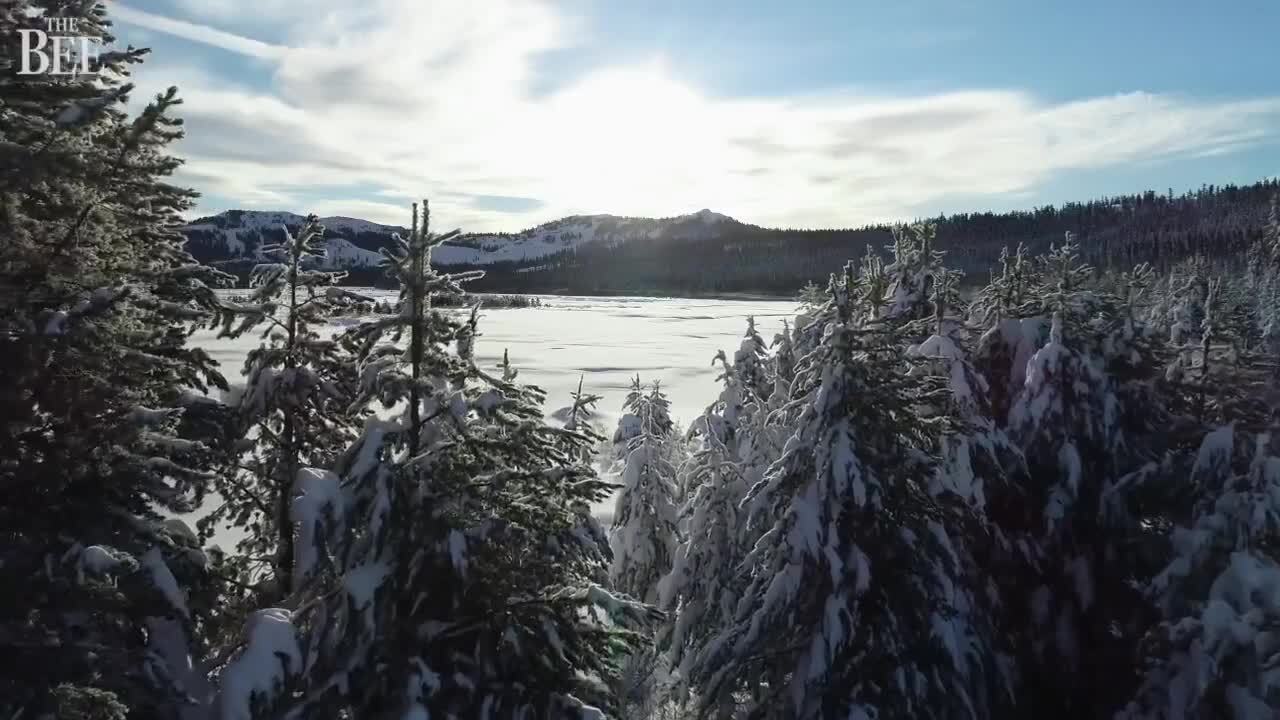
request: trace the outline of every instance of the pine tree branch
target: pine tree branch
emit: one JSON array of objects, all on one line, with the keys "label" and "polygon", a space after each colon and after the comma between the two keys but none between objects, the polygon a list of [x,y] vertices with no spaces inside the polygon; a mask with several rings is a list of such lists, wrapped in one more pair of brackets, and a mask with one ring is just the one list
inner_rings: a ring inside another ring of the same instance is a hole
[{"label": "pine tree branch", "polygon": [[274,510],[266,505],[265,502],[260,499],[257,494],[243,484],[235,473],[231,473],[224,477],[224,481],[229,483],[239,490],[243,497],[258,507],[260,511],[269,517],[275,516]]}]

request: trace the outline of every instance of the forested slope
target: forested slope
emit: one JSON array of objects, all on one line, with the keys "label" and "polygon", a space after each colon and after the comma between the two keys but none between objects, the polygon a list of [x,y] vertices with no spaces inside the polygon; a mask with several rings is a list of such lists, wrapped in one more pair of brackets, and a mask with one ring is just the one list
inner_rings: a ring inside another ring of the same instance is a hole
[{"label": "forested slope", "polygon": [[[808,282],[823,283],[830,269],[865,254],[869,247],[884,254],[893,237],[890,224],[848,229],[811,230],[763,228],[705,210],[688,215],[660,219],[589,215],[564,218],[513,234],[461,234],[433,254],[434,265],[451,270],[484,269],[487,276],[472,285],[474,291],[585,294],[696,294],[755,293],[790,295]],[[1247,248],[1262,237],[1270,196],[1280,189],[1280,181],[1270,180],[1246,186],[1209,186],[1177,197],[1149,192],[1007,213],[966,213],[928,219],[937,229],[937,248],[948,253],[949,262],[965,273],[962,284],[972,286],[985,282],[1003,247],[1024,244],[1033,255],[1046,251],[1068,231],[1075,234],[1085,260],[1103,269],[1125,268],[1144,261],[1163,271],[1186,257],[1203,256],[1213,264],[1239,265]],[[281,225],[297,233],[303,216],[287,213],[230,211],[189,224],[183,231],[195,258],[244,277],[262,259],[257,249],[282,240]],[[324,218],[328,268],[347,270],[346,284],[363,285],[386,283],[377,267],[379,248],[392,246],[393,233],[407,233],[401,228],[345,218]]]},{"label": "forested slope", "polygon": [[[1024,244],[1034,255],[1045,251],[1069,231],[1076,235],[1084,260],[1103,269],[1130,267],[1144,261],[1163,271],[1184,258],[1200,254],[1215,263],[1237,264],[1243,261],[1246,249],[1263,235],[1270,197],[1280,186],[1275,180],[1244,186],[1209,187],[1177,197],[1147,193],[1012,213],[969,213],[935,218],[938,249],[947,252],[950,264],[965,273],[965,285],[985,282],[1003,247]],[[473,284],[475,290],[528,292],[709,294],[735,292],[791,293],[809,281],[822,282],[833,267],[864,254],[868,247],[881,251],[893,241],[891,226],[822,230],[771,229],[728,222],[719,235],[688,238],[674,235],[613,246],[586,244],[531,263],[485,264],[486,277]]]}]

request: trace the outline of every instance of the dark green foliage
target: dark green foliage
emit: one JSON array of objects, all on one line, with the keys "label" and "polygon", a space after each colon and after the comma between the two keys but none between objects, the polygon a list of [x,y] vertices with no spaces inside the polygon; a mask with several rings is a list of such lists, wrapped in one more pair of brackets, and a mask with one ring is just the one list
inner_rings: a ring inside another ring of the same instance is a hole
[{"label": "dark green foliage", "polygon": [[575,430],[550,427],[541,418],[542,391],[491,375],[476,366],[471,350],[478,325],[475,313],[465,320],[432,309],[437,294],[457,294],[465,277],[440,276],[429,270],[429,248],[451,237],[430,235],[415,215],[412,236],[388,255],[388,267],[402,285],[399,314],[375,318],[351,330],[343,341],[355,350],[362,369],[362,397],[401,408],[391,419],[367,419],[363,434],[335,464],[344,498],[317,538],[317,568],[294,599],[307,671],[288,680],[291,696],[276,701],[309,718],[404,716],[413,711],[470,716],[487,707],[494,717],[591,717],[591,706],[612,708],[611,681],[639,637],[620,628],[652,620],[652,611],[593,586],[603,555],[596,536],[583,530],[582,508],[602,499],[609,487],[581,462],[590,437]]},{"label": "dark green foliage", "polygon": [[[1006,213],[976,212],[954,214],[929,220],[936,228],[935,250],[947,252],[948,264],[978,285],[999,262],[1002,249],[1024,244],[1029,255],[1043,254],[1067,232],[1077,233],[1082,260],[1095,267],[1123,270],[1146,261],[1162,273],[1189,256],[1204,255],[1222,272],[1239,271],[1247,249],[1264,235],[1271,197],[1280,186],[1274,179],[1243,186],[1204,187],[1175,198],[1150,192]],[[882,225],[853,229],[774,229],[729,222],[713,237],[672,232],[655,239],[618,245],[591,243],[531,262],[485,265],[487,275],[472,286],[473,291],[675,295],[680,296],[728,293],[764,293],[790,297],[808,282],[823,285],[830,271],[870,250],[877,251],[893,243],[893,226]]]},{"label": "dark green foliage", "polygon": [[[749,491],[742,504],[768,528],[742,563],[748,577],[731,619],[701,649],[691,671],[705,713],[716,712],[740,692],[749,699],[745,717],[774,718],[889,717],[977,717],[975,700],[966,684],[971,658],[950,655],[933,629],[954,620],[945,595],[961,581],[949,535],[962,511],[951,498],[933,497],[927,488],[943,418],[925,419],[913,410],[917,405],[935,403],[942,388],[934,377],[904,375],[900,369],[908,363],[899,323],[878,317],[885,288],[872,262],[861,277],[833,278],[820,343],[800,358],[790,397],[801,409],[793,435],[761,481]],[[963,617],[951,628],[963,638],[969,620]]]},{"label": "dark green foliage", "polygon": [[[111,38],[103,3],[17,1],[0,6],[0,459],[0,662],[0,716],[116,718],[125,711],[168,719],[198,683],[181,665],[207,610],[203,555],[186,541],[189,530],[163,522],[163,514],[193,510],[209,486],[215,448],[205,435],[215,408],[198,394],[226,386],[207,353],[184,344],[194,324],[218,322],[221,308],[211,289],[230,279],[196,263],[182,248],[181,215],[195,195],[167,181],[180,162],[165,151],[182,133],[181,121],[171,116],[179,101],[171,88],[133,118],[123,111],[129,68],[146,53],[132,48],[101,55],[94,77],[16,76],[19,28],[42,27],[42,13],[78,18],[80,33]],[[168,594],[165,588],[186,589],[190,597]]]},{"label": "dark green foliage", "polygon": [[250,276],[251,295],[236,306],[236,317],[228,316],[219,337],[235,337],[260,327],[263,344],[248,353],[244,367],[245,386],[236,399],[238,452],[232,467],[220,475],[216,485],[221,503],[200,521],[203,537],[211,537],[218,524],[228,524],[247,531],[237,547],[243,566],[236,579],[243,585],[257,588],[263,601],[288,596],[296,582],[294,530],[289,516],[296,478],[301,467],[330,467],[343,447],[354,438],[356,418],[348,411],[355,393],[355,368],[343,357],[335,340],[321,335],[324,323],[342,310],[369,300],[337,287],[344,274],[312,269],[324,256],[323,229],[312,215],[296,235],[284,230],[282,243],[265,246],[261,252],[273,261],[256,266]]}]

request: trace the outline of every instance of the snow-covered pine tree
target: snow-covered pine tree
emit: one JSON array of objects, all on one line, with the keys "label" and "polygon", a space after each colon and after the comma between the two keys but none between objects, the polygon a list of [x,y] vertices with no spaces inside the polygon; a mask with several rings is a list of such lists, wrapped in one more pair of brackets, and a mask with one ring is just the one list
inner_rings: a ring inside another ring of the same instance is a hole
[{"label": "snow-covered pine tree", "polygon": [[1280,373],[1280,196],[1274,199],[1267,230],[1263,238],[1249,248],[1243,285],[1250,309],[1251,319],[1254,325],[1252,331],[1256,341],[1256,349],[1263,363],[1271,365],[1273,373]]},{"label": "snow-covered pine tree", "polygon": [[1170,330],[1173,323],[1174,310],[1177,302],[1176,291],[1179,286],[1175,268],[1165,273],[1152,289],[1146,315],[1143,320],[1155,327]]},{"label": "snow-covered pine tree", "polygon": [[146,50],[110,50],[89,61],[93,75],[18,75],[21,30],[45,29],[46,14],[76,20],[80,33],[112,40],[105,4],[15,1],[0,6],[0,365],[0,614],[0,716],[78,720],[133,717],[179,718],[190,694],[200,695],[202,679],[191,669],[195,633],[207,606],[204,557],[181,524],[165,522],[163,514],[194,510],[209,484],[212,449],[198,434],[206,407],[200,392],[225,385],[207,354],[184,345],[192,325],[214,320],[219,306],[211,288],[231,279],[193,261],[177,229],[195,194],[167,180],[180,163],[165,148],[182,134],[181,121],[171,115],[179,100],[171,88],[131,118],[122,108],[133,87],[124,81]]},{"label": "snow-covered pine tree", "polygon": [[1259,342],[1273,366],[1273,375],[1280,379],[1280,194],[1273,197],[1266,234],[1258,250],[1262,266],[1259,270],[1254,288],[1259,304],[1258,318],[1259,328]]},{"label": "snow-covered pine tree", "polygon": [[[729,362],[722,349],[713,358],[712,365],[719,361],[722,370],[715,380],[723,385],[720,394],[690,426],[688,437],[703,439],[710,437],[715,438],[716,443],[724,446],[726,457],[735,461],[739,458],[743,440],[742,433],[750,399],[749,390],[743,386],[742,377]],[[687,485],[691,490],[695,485]]]},{"label": "snow-covered pine tree", "polygon": [[[595,428],[591,421],[594,414],[596,406],[603,398],[599,395],[584,392],[583,385],[584,377],[580,376],[579,383],[576,390],[571,393],[571,405],[567,408],[564,429],[589,436],[595,447],[605,439]],[[588,463],[592,461],[594,454],[589,448],[580,458],[581,462]]]},{"label": "snow-covered pine tree", "polygon": [[1142,683],[1133,700],[1119,716],[1125,720],[1166,720],[1172,718],[1231,718],[1235,720],[1260,720],[1280,716],[1280,643],[1276,640],[1280,622],[1280,559],[1276,555],[1275,539],[1280,531],[1280,461],[1270,435],[1240,437],[1230,424],[1207,434],[1184,482],[1198,499],[1191,525],[1174,530],[1174,557],[1150,585],[1164,619],[1148,633],[1143,644],[1144,671]]},{"label": "snow-covered pine tree", "polygon": [[953,636],[936,632],[952,614],[945,601],[946,588],[961,582],[951,536],[956,506],[927,492],[939,422],[921,418],[913,409],[942,391],[932,381],[902,375],[906,359],[896,323],[874,319],[884,284],[871,277],[833,280],[828,326],[821,330],[819,344],[799,360],[792,398],[804,406],[794,433],[781,456],[747,498],[745,507],[772,525],[744,561],[749,580],[730,623],[700,647],[689,671],[705,712],[737,701],[740,692],[752,700],[744,716],[755,718],[975,717],[978,710],[961,670],[963,648],[948,645]]},{"label": "snow-covered pine tree", "polygon": [[934,494],[945,492],[953,494],[978,512],[985,514],[988,489],[1000,496],[1019,492],[1010,477],[1019,474],[1022,463],[1021,454],[994,420],[987,381],[975,368],[966,349],[962,333],[947,318],[948,310],[956,307],[958,300],[954,293],[955,275],[939,272],[939,281],[933,288],[934,332],[923,342],[909,346],[906,354],[918,361],[910,370],[915,374],[936,376],[945,379],[948,394],[942,406],[921,408],[922,412],[935,416],[946,415],[954,421],[953,432],[943,436],[940,451],[941,460],[932,487]]},{"label": "snow-covered pine tree", "polygon": [[1261,335],[1257,312],[1259,297],[1252,293],[1243,277],[1222,275],[1217,296],[1218,309],[1216,310],[1218,330],[1227,346],[1224,356],[1231,365],[1238,367],[1251,363],[1260,344]]},{"label": "snow-covered pine tree", "polygon": [[1266,426],[1269,412],[1267,393],[1270,382],[1260,356],[1249,353],[1243,357],[1236,352],[1241,348],[1240,332],[1248,332],[1240,318],[1238,300],[1227,297],[1225,289],[1231,282],[1221,277],[1211,277],[1206,281],[1205,296],[1199,307],[1200,326],[1197,333],[1169,347],[1174,356],[1164,374],[1172,409],[1186,417],[1181,418],[1196,437],[1210,427],[1229,422],[1240,422],[1242,427],[1258,431]]},{"label": "snow-covered pine tree", "polygon": [[518,370],[511,365],[508,350],[504,348],[503,359],[499,367],[502,371],[502,379],[507,382],[512,382],[518,375]]},{"label": "snow-covered pine tree", "polygon": [[[779,405],[786,403],[785,388],[789,387],[794,370],[794,357],[788,340],[783,341],[782,358],[770,357],[764,343],[755,328],[754,318],[748,318],[748,330],[731,364],[723,351],[719,351],[712,362],[720,362],[723,370],[719,380],[726,383],[725,389],[715,403],[694,424],[703,426],[691,428],[690,437],[709,432],[721,437],[726,451],[726,459],[740,464],[748,488],[759,480],[768,464],[780,454],[783,429],[776,424],[770,426],[769,417],[776,388],[784,387],[784,394],[777,397]],[[697,481],[697,473],[682,473],[680,503],[695,492],[696,487],[685,483]],[[707,427],[706,423],[713,423],[718,427]]]},{"label": "snow-covered pine tree", "polygon": [[[954,609],[955,617],[947,622],[954,641],[968,650],[958,655],[979,717],[989,717],[1011,709],[1016,693],[1016,669],[1012,666],[1019,627],[1007,621],[1023,598],[1002,595],[1002,587],[1018,587],[1008,573],[1035,560],[1028,556],[1029,511],[1023,486],[1026,480],[1023,457],[1002,428],[993,419],[986,380],[973,365],[965,345],[966,335],[952,313],[961,303],[955,287],[960,275],[939,265],[934,270],[935,281],[931,288],[932,320],[920,319],[912,325],[931,324],[934,334],[907,348],[907,356],[915,360],[908,373],[941,378],[946,388],[940,404],[926,404],[916,409],[923,417],[949,417],[949,428],[940,437],[939,456],[929,490],[935,496],[949,496],[969,507],[970,512],[957,517],[968,524],[962,532],[968,542],[953,545],[966,583],[947,587],[946,603]],[[907,330],[914,337],[923,332]]]},{"label": "snow-covered pine tree", "polygon": [[[670,571],[680,540],[679,517],[680,488],[678,470],[681,463],[674,424],[670,417],[668,400],[657,381],[645,389],[637,375],[624,405],[624,412],[615,438],[628,437],[619,444],[619,490],[609,537],[612,556],[609,575],[612,588],[651,605],[657,605],[659,584]],[[667,680],[666,659],[651,646],[626,658],[620,689],[627,717],[648,718],[662,704]]]},{"label": "snow-covered pine tree", "polygon": [[802,310],[809,308],[818,308],[825,304],[827,296],[823,288],[815,282],[809,281],[801,290],[797,297],[797,301],[800,305]]},{"label": "snow-covered pine tree", "polygon": [[[842,269],[829,277],[825,300],[818,304],[808,306],[796,315],[791,341],[793,353],[797,361],[815,350],[822,344],[825,328],[835,321],[838,314],[833,300],[833,287],[857,287],[859,276],[875,278],[875,284],[868,283],[859,291],[874,307],[872,311],[878,313],[883,306],[883,295],[888,283],[883,273],[883,262],[869,247],[860,262],[847,261]],[[789,425],[798,415],[800,404],[792,404],[793,408],[787,419]]]},{"label": "snow-covered pine tree", "polygon": [[[721,352],[716,356],[724,368],[718,379],[723,385],[720,395],[690,427],[690,433],[700,444],[679,470],[686,497],[680,508],[681,540],[669,574],[658,585],[659,606],[671,616],[671,624],[658,643],[679,680],[687,678],[698,648],[733,622],[737,600],[746,580],[738,568],[747,551],[739,507],[747,492],[739,457],[743,420],[742,389],[738,375]],[[687,701],[688,685],[677,681],[672,699],[682,705]],[[731,703],[720,708],[720,716],[728,717],[734,711]]]},{"label": "snow-covered pine tree", "polygon": [[[731,394],[722,394],[721,403],[729,432],[725,442],[728,458],[737,464],[744,490],[760,482],[769,466],[781,455],[784,444],[800,411],[801,404],[790,403],[788,393],[795,374],[795,357],[789,342],[784,340],[776,355],[753,362],[764,362],[766,374],[775,377],[774,392],[766,400],[753,391],[749,380],[753,375],[737,370],[737,364],[729,365],[722,353],[716,357],[722,362],[725,375],[734,375],[736,382],[728,388]],[[740,528],[738,543],[749,549],[766,528],[767,523],[750,523],[745,518]],[[813,309],[820,314],[832,312],[828,304]],[[796,323],[804,322],[804,316],[799,316]],[[734,405],[731,409],[728,404],[731,397]]]},{"label": "snow-covered pine tree", "polygon": [[365,300],[337,286],[346,273],[318,269],[326,254],[324,229],[314,215],[307,217],[296,235],[282,226],[282,241],[260,247],[260,253],[271,261],[255,266],[249,276],[250,293],[233,325],[230,317],[220,335],[233,338],[261,326],[263,344],[249,352],[244,365],[245,386],[238,399],[238,436],[244,438],[236,465],[215,483],[222,502],[199,522],[204,536],[209,538],[220,523],[242,528],[246,533],[237,548],[244,567],[237,582],[260,590],[260,603],[272,604],[289,595],[300,578],[295,574],[295,554],[311,550],[295,547],[290,511],[295,479],[302,467],[331,467],[338,453],[355,438],[355,419],[347,413],[355,392],[356,374],[334,339],[322,336],[323,326],[335,313],[355,301]]},{"label": "snow-covered pine tree", "polygon": [[970,309],[971,316],[983,326],[997,325],[1006,318],[1024,317],[1028,313],[1024,308],[1034,299],[1037,280],[1033,264],[1028,257],[1026,247],[1020,243],[1011,256],[1007,246],[1002,249],[999,257],[1000,275],[993,273],[989,284],[982,290]]},{"label": "snow-covered pine tree", "polygon": [[774,350],[771,362],[774,385],[771,395],[771,407],[776,407],[783,402],[789,395],[790,385],[794,377],[796,357],[792,339],[792,334],[789,320],[784,318],[782,332],[776,333],[771,346]]},{"label": "snow-covered pine tree", "polygon": [[[1081,707],[1091,707],[1090,698],[1073,697],[1078,675],[1090,669],[1082,653],[1104,649],[1082,643],[1082,635],[1091,641],[1115,643],[1115,637],[1095,637],[1089,630],[1105,623],[1086,621],[1081,614],[1106,615],[1095,593],[1097,561],[1110,551],[1109,539],[1098,532],[1096,507],[1102,481],[1108,474],[1109,433],[1105,421],[1108,394],[1105,377],[1088,356],[1065,345],[1062,317],[1055,313],[1048,344],[1036,352],[1028,366],[1026,388],[1011,412],[1011,429],[1025,451],[1033,481],[1033,498],[1044,499],[1043,516],[1046,526],[1037,549],[1046,558],[1040,562],[1043,574],[1032,594],[1023,596],[1029,605],[1031,628],[1023,630],[1032,640],[1034,656],[1020,662],[1027,699],[1045,704],[1033,706],[1036,712],[1067,711],[1060,703],[1076,704],[1069,712],[1085,712]],[[1086,522],[1084,528],[1072,521],[1077,514]],[[1061,535],[1071,532],[1065,543]]]},{"label": "snow-covered pine tree", "polygon": [[1267,219],[1266,230],[1264,236],[1264,241],[1272,255],[1272,260],[1280,260],[1280,193],[1276,193],[1272,197]]},{"label": "snow-covered pine tree", "polygon": [[1014,398],[1024,385],[1027,362],[1042,343],[1047,328],[1036,293],[1039,284],[1038,273],[1024,246],[1019,245],[1012,256],[1005,247],[1000,254],[1001,269],[999,275],[993,274],[991,281],[980,293],[970,310],[971,319],[985,329],[974,350],[973,363],[986,379],[993,416],[999,425],[1004,426]]},{"label": "snow-covered pine tree", "polygon": [[[391,418],[366,418],[363,433],[330,471],[304,469],[297,479],[293,517],[301,528],[316,528],[307,562],[296,569],[305,580],[286,610],[270,610],[246,631],[246,644],[222,676],[258,678],[222,690],[220,709],[244,715],[251,707],[286,718],[597,717],[614,706],[612,688],[620,659],[635,648],[636,636],[618,628],[654,617],[649,608],[614,596],[589,581],[599,569],[595,539],[582,534],[574,507],[602,500],[609,488],[580,457],[570,438],[587,438],[543,422],[541,390],[504,381],[479,369],[471,353],[476,324],[431,307],[435,295],[461,293],[460,282],[477,275],[441,276],[430,268],[430,249],[454,236],[429,234],[425,202],[421,227],[415,209],[410,238],[384,254],[402,292],[397,314],[357,325],[345,339],[360,358],[363,395],[395,410]],[[252,671],[277,653],[288,662],[267,664],[267,674]]]},{"label": "snow-covered pine tree", "polygon": [[641,419],[631,409],[643,401],[645,394],[645,389],[638,374],[631,379],[631,384],[628,393],[623,402],[623,411],[611,440],[611,456],[605,458],[605,466],[610,469],[615,468],[626,458],[631,440],[639,436],[642,431]]},{"label": "snow-covered pine tree", "polygon": [[[591,419],[602,396],[584,392],[583,385],[584,379],[581,375],[577,389],[571,393],[571,404],[567,409],[564,428],[574,434],[565,437],[564,444],[570,460],[591,467],[595,461],[595,449],[601,447],[605,439],[596,429]],[[597,571],[591,578],[602,585],[608,584],[609,570],[612,560],[607,531],[593,513],[590,504],[579,502],[570,508],[577,514],[580,529],[592,542],[584,543],[584,547],[589,551],[597,553],[599,561]],[[505,351],[503,365],[507,365]],[[515,370],[512,374],[508,380],[513,379]]]},{"label": "snow-covered pine tree", "polygon": [[768,349],[767,345],[756,329],[754,316],[747,316],[747,329],[738,349],[734,354],[733,369],[740,375],[743,386],[762,402],[767,402],[773,390],[774,380],[768,374]]},{"label": "snow-covered pine tree", "polygon": [[[744,407],[739,420],[736,458],[740,471],[744,488],[751,488],[761,482],[772,465],[782,455],[785,444],[793,432],[802,408],[786,402],[779,402],[776,409],[771,408],[763,402],[747,394],[748,402]],[[772,519],[759,517],[753,519],[744,515],[740,528],[740,544],[747,549],[755,545],[756,540],[772,526]]]},{"label": "snow-covered pine tree", "polygon": [[672,462],[673,426],[669,413],[669,402],[657,382],[642,391],[638,376],[624,406],[624,418],[630,416],[636,419],[636,432],[626,440],[619,482],[621,486],[617,500],[610,537],[613,559],[610,576],[614,588],[646,603],[656,604],[658,583],[668,573],[679,541],[677,495],[677,465]]},{"label": "snow-covered pine tree", "polygon": [[1210,273],[1204,258],[1196,257],[1185,261],[1180,268],[1181,272],[1174,275],[1181,282],[1172,292],[1173,302],[1170,317],[1170,341],[1176,345],[1183,345],[1194,342],[1200,334],[1209,297]]},{"label": "snow-covered pine tree", "polygon": [[1125,282],[1136,293],[1126,300],[1091,286],[1092,269],[1079,260],[1075,243],[1068,242],[1040,259],[1040,307],[1051,316],[1049,340],[1028,362],[1025,383],[1010,412],[1010,434],[1024,452],[1030,477],[1027,490],[1033,506],[1041,508],[1038,536],[1031,544],[1041,558],[1025,580],[1031,584],[1010,591],[1027,599],[1028,623],[1021,636],[1031,642],[1021,654],[1022,711],[1055,717],[1112,713],[1133,689],[1132,657],[1135,644],[1151,620],[1151,608],[1135,589],[1149,570],[1139,558],[1152,532],[1137,505],[1132,474],[1160,460],[1166,445],[1167,403],[1157,390],[1160,373],[1159,337],[1140,322],[1133,301],[1150,282],[1150,272],[1140,267]]},{"label": "snow-covered pine tree", "polygon": [[944,253],[933,248],[937,230],[933,224],[922,224],[894,227],[893,234],[894,242],[889,247],[893,260],[883,269],[889,282],[886,317],[906,321],[928,319],[936,314],[931,304],[935,285],[945,271],[943,264]]},{"label": "snow-covered pine tree", "polygon": [[571,404],[565,426],[568,430],[577,430],[590,427],[589,419],[595,410],[595,406],[602,400],[602,396],[590,393],[585,393],[583,389],[584,376],[580,376],[579,383],[576,390],[571,393],[572,404]]}]

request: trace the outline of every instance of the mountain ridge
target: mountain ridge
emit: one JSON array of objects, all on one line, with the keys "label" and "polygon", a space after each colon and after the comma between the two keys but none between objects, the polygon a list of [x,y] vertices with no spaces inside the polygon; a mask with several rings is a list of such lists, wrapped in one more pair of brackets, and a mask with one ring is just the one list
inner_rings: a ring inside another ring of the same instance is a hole
[{"label": "mountain ridge", "polygon": [[[446,268],[481,268],[487,275],[471,285],[476,291],[590,294],[695,294],[740,293],[791,294],[808,282],[824,283],[826,275],[871,249],[878,252],[893,240],[890,224],[848,229],[804,230],[759,227],[706,209],[663,219],[600,214],[568,216],[513,233],[474,233],[461,235],[435,250],[432,264]],[[936,249],[948,252],[948,264],[965,272],[970,284],[982,282],[1004,248],[1024,244],[1033,253],[1043,252],[1070,232],[1080,240],[1082,259],[1103,268],[1129,268],[1142,261],[1165,267],[1193,254],[1221,263],[1241,263],[1249,246],[1263,236],[1272,199],[1280,192],[1280,178],[1247,185],[1206,186],[1180,196],[1145,193],[1003,213],[960,213],[928,219],[937,227]],[[258,247],[279,237],[281,223],[296,231],[304,216],[287,212],[234,210],[199,219],[182,229],[194,256],[241,274],[261,259]],[[332,267],[347,269],[351,285],[381,282],[378,249],[392,243],[392,233],[408,234],[406,228],[338,216],[324,219]]]},{"label": "mountain ridge", "polygon": [[[693,213],[663,218],[651,218],[605,214],[574,215],[554,220],[514,233],[465,233],[436,249],[432,259],[439,265],[478,265],[535,260],[589,243],[600,242],[614,244],[675,233],[691,239],[704,238],[725,226],[748,227],[733,218],[704,208]],[[195,219],[181,229],[194,255],[203,261],[224,264],[262,262],[261,246],[277,239],[281,225],[294,232],[303,224],[305,216],[287,211],[264,211],[235,209]],[[342,216],[318,218],[325,229],[330,269],[375,268],[381,260],[377,249],[391,245],[393,234],[408,235],[409,228]]]}]

